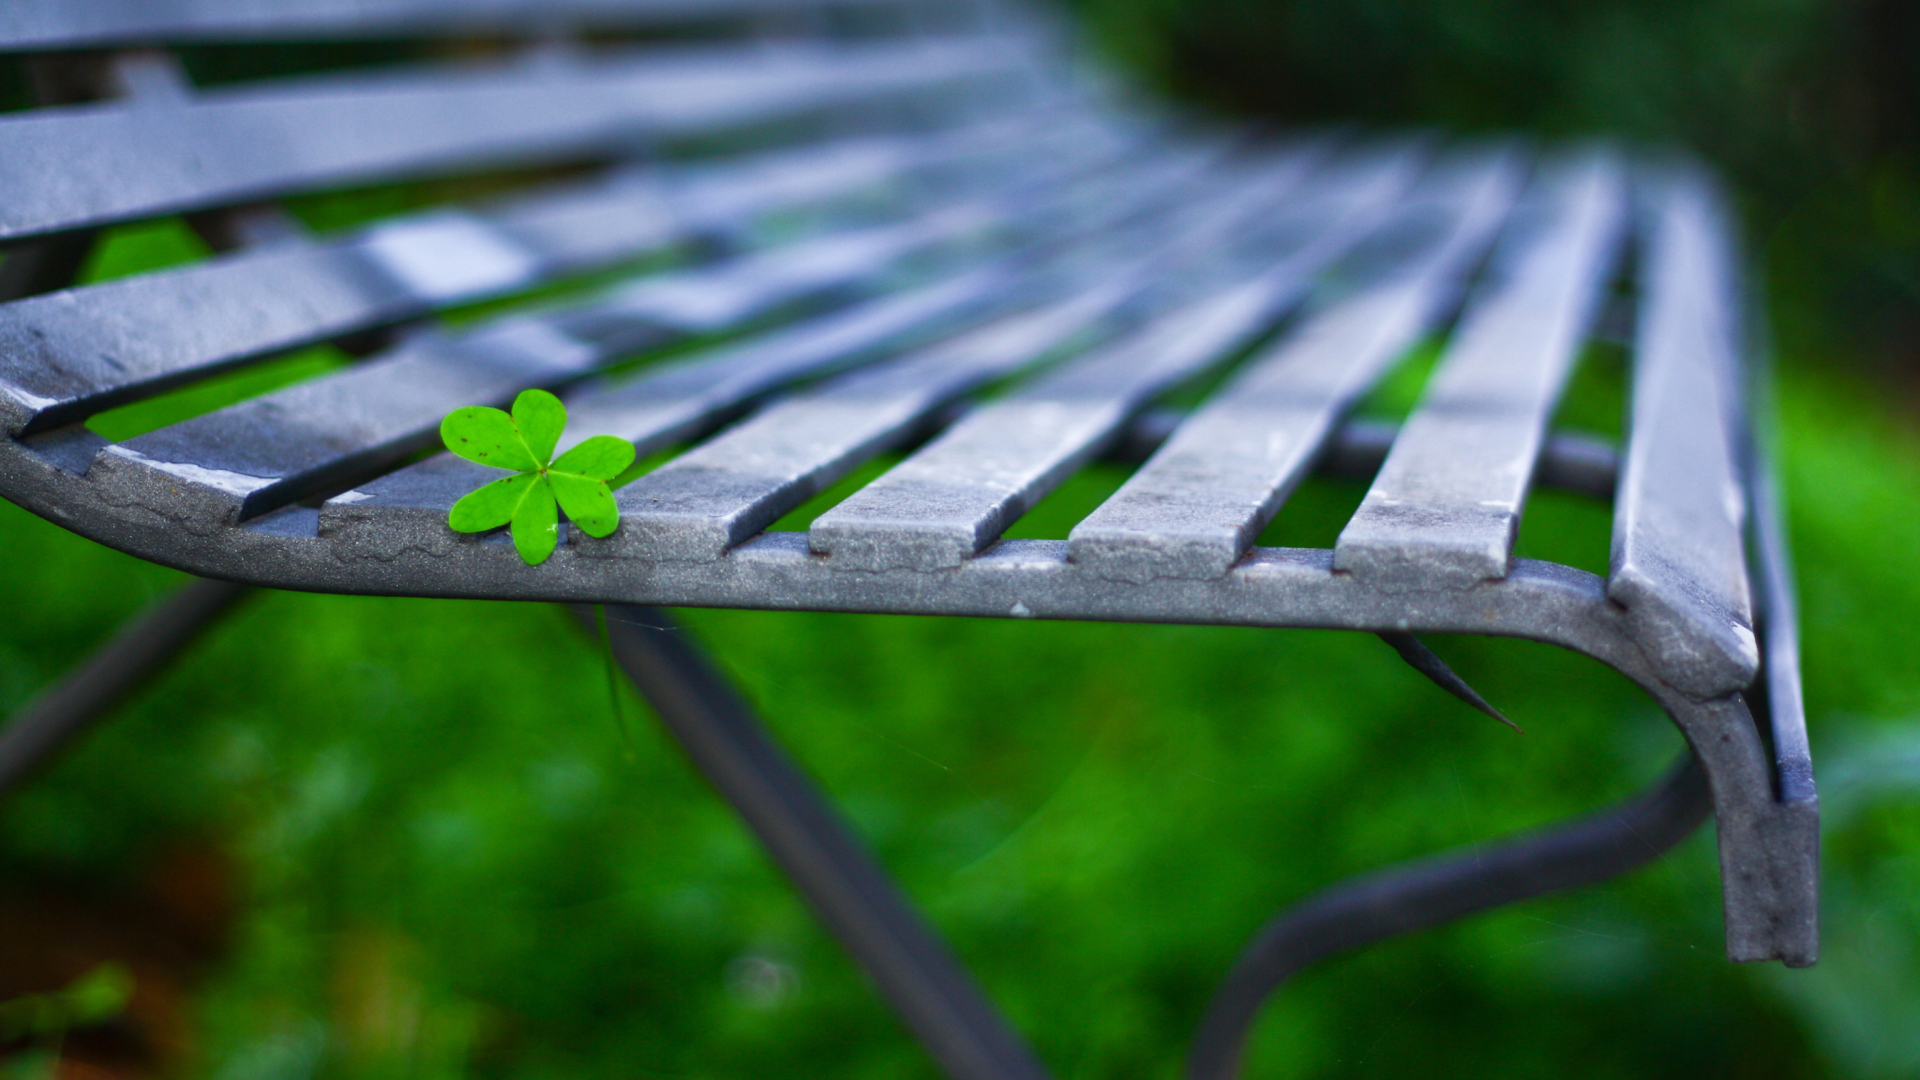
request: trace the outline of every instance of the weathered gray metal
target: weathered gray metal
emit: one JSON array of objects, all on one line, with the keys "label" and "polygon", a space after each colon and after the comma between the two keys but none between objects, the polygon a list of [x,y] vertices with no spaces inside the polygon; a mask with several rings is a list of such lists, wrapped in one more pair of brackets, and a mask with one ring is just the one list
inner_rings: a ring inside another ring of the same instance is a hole
[{"label": "weathered gray metal", "polygon": [[1174,385],[1207,371],[1270,326],[1304,294],[1313,276],[1363,237],[1410,182],[1417,159],[1412,148],[1400,148],[1349,171],[1336,172],[1322,188],[1289,198],[1283,212],[1301,219],[1306,235],[1293,246],[1247,245],[1242,237],[1215,241],[1205,266],[1178,268],[1208,284],[1135,333],[1078,357],[964,418],[912,457],[816,520],[808,534],[812,549],[850,570],[927,569],[958,566],[992,541],[1070,473],[1096,456],[1144,404]]},{"label": "weathered gray metal", "polygon": [[89,0],[11,0],[0,12],[0,52],[136,46],[158,42],[245,42],[312,38],[326,40],[463,34],[551,34],[557,29],[614,30],[710,19],[853,12],[896,15],[929,5],[923,0],[302,0]]},{"label": "weathered gray metal", "polygon": [[1636,633],[1659,652],[1675,656],[1667,676],[1685,693],[1704,695],[1752,685],[1758,666],[1744,539],[1750,501],[1737,461],[1735,418],[1745,410],[1736,390],[1739,283],[1729,259],[1728,239],[1704,177],[1682,172],[1650,178],[1648,264],[1637,332],[1631,427],[1616,504],[1608,592],[1633,618]]},{"label": "weathered gray metal", "polygon": [[1706,780],[1696,759],[1686,755],[1661,783],[1632,799],[1581,820],[1540,833],[1417,862],[1347,881],[1285,911],[1263,928],[1222,983],[1198,1031],[1187,1064],[1187,1080],[1229,1080],[1237,1074],[1260,1005],[1286,978],[1318,961],[1397,934],[1437,926],[1500,905],[1602,881],[1652,861],[1692,833],[1712,810]]},{"label": "weathered gray metal", "polygon": [[266,353],[431,313],[440,306],[483,300],[570,274],[600,269],[679,245],[722,239],[746,222],[781,211],[848,199],[876,186],[981,155],[1046,150],[1052,141],[1005,122],[923,136],[881,135],[771,152],[713,167],[622,168],[606,178],[525,194],[468,209],[440,209],[389,218],[341,239],[276,243],[201,262],[15,303],[0,309],[0,378],[14,390],[0,401],[9,434],[47,429]]},{"label": "weathered gray metal", "polygon": [[326,187],[558,160],[604,160],[633,155],[651,141],[804,116],[881,97],[897,108],[902,94],[962,96],[1021,77],[1030,43],[1019,39],[991,38],[904,44],[689,49],[679,54],[490,70],[298,79],[265,89],[218,90],[171,104],[96,104],[0,117],[0,241]]},{"label": "weathered gray metal", "polygon": [[[1503,848],[1476,870],[1449,863],[1333,893],[1250,951],[1195,1054],[1195,1076],[1227,1076],[1257,1001],[1303,957],[1630,866],[1620,829],[1677,841],[1708,791],[1719,833],[1729,956],[1807,964],[1816,954],[1817,807],[1799,702],[1791,594],[1771,486],[1745,417],[1737,275],[1724,208],[1699,170],[1589,148],[1531,156],[1519,146],[1316,137],[1278,144],[1133,120],[1046,69],[1046,39],[1015,21],[997,33],[630,52],[597,61],[550,50],[522,67],[330,76],[200,94],[171,75],[134,100],[0,116],[0,235],[22,240],[0,278],[55,288],[96,226],[190,209],[205,235],[247,248],[193,265],[0,303],[0,494],[101,543],[212,578],[287,588],[375,594],[1350,629],[1381,634],[1456,694],[1476,700],[1412,635],[1456,631],[1549,641],[1605,663],[1642,685],[1680,727],[1698,768],[1633,812]],[[782,828],[776,804],[726,780],[783,770],[736,716],[702,759],[957,1077],[1041,1073],[816,806]],[[545,565],[526,567],[505,536],[452,533],[447,508],[494,473],[433,449],[438,418],[456,405],[504,402],[531,385],[568,399],[574,439],[608,432],[674,458],[618,492],[623,526],[605,540],[571,533]],[[604,173],[315,238],[247,202],[345,182],[604,161]],[[339,371],[113,444],[85,427],[88,417],[302,345],[414,322],[415,328]],[[62,34],[295,35],[351,17],[324,5],[277,22],[246,0],[0,16],[0,48]],[[1622,445],[1550,427],[1561,392],[1618,284],[1635,294],[1631,435]],[[1614,549],[1608,577],[1513,555],[1529,489],[1542,483],[1614,501]],[[1256,539],[1314,467],[1370,481],[1372,490],[1332,550],[1259,547]],[[1074,472],[1099,457],[1144,465],[1064,540],[1004,540],[1006,528]],[[514,293],[674,248],[683,258],[594,293],[446,329],[417,323],[446,307]],[[0,742],[0,775],[17,776],[111,695],[60,692]],[[1349,415],[1417,342],[1444,338],[1438,370],[1404,426]],[[355,26],[525,26],[526,4],[388,0]],[[852,470],[897,450],[906,457],[796,534],[767,528]],[[639,661],[635,673],[685,700],[689,735],[728,704]],[[166,653],[150,636],[107,665],[123,685]],[[1221,387],[1188,411],[1166,408],[1168,392],[1216,375]],[[552,6],[552,19],[593,25],[602,0]],[[725,337],[663,362],[630,362],[706,335]],[[808,139],[768,148],[775,121]],[[687,160],[645,160],[675,139]],[[808,5],[742,0],[736,10]],[[636,6],[641,22],[678,5]]]},{"label": "weathered gray metal", "polygon": [[1145,581],[1155,577],[1217,579],[1242,557],[1316,460],[1328,435],[1366,390],[1444,316],[1460,287],[1461,265],[1477,256],[1504,217],[1519,182],[1516,157],[1509,151],[1442,169],[1423,198],[1412,200],[1411,213],[1444,214],[1440,236],[1424,249],[1402,253],[1382,280],[1309,315],[1303,324],[1253,360],[1173,433],[1173,438],[1107,501],[1072,530],[1069,549],[1073,562],[1120,581]]},{"label": "weathered gray metal", "polygon": [[1521,206],[1423,395],[1359,508],[1336,541],[1334,567],[1362,579],[1423,586],[1472,584],[1505,576],[1531,476],[1550,417],[1612,275],[1625,215],[1623,180],[1615,163],[1598,153],[1579,163],[1548,163],[1535,181],[1533,198]]}]

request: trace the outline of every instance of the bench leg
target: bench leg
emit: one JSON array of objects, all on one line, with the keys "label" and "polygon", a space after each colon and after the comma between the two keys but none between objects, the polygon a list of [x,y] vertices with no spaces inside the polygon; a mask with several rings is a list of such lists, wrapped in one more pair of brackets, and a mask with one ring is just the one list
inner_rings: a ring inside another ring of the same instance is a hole
[{"label": "bench leg", "polygon": [[204,578],[196,579],[132,619],[79,666],[27,704],[0,733],[0,796],[10,791],[65,746],[89,729],[94,722],[173,660],[252,589],[248,586]]},{"label": "bench leg", "polygon": [[946,1072],[956,1080],[1042,1080],[1044,1067],[838,816],[823,795],[773,741],[746,704],[683,631],[658,609],[623,606],[608,608],[608,633],[614,657],[706,778],[733,805],[825,923],[851,953]]},{"label": "bench leg", "polygon": [[1543,832],[1381,871],[1337,885],[1280,914],[1259,933],[1217,991],[1191,1049],[1186,1080],[1231,1080],[1239,1071],[1247,1040],[1262,1004],[1291,974],[1332,955],[1532,897],[1600,882],[1648,863],[1693,833],[1713,808],[1705,774],[1690,752],[1661,782],[1626,803]]}]

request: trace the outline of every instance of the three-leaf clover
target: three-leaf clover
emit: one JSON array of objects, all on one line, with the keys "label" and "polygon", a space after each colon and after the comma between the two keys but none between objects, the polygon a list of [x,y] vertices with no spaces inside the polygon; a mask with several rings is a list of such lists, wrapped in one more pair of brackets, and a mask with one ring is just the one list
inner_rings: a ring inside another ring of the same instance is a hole
[{"label": "three-leaf clover", "polygon": [[631,465],[636,451],[631,443],[609,435],[593,436],[551,461],[568,417],[563,403],[548,391],[532,389],[522,392],[513,403],[511,414],[494,408],[477,406],[457,409],[446,416],[441,425],[442,440],[453,453],[480,464],[514,471],[515,475],[489,483],[460,498],[449,510],[449,527],[461,533],[483,532],[510,524],[513,542],[525,562],[533,566],[546,560],[557,544],[557,509],[564,509],[572,523],[594,537],[605,537],[617,529],[620,515],[607,482]]}]

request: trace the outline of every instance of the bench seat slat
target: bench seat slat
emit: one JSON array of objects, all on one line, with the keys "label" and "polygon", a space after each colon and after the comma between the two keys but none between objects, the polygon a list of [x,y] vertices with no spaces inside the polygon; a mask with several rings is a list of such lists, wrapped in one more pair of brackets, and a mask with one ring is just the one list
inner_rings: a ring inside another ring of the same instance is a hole
[{"label": "bench seat slat", "polygon": [[710,561],[762,529],[865,460],[910,436],[941,406],[981,384],[1031,366],[1078,337],[1112,333],[1114,313],[1147,289],[1154,273],[1179,264],[1178,254],[1219,242],[1235,226],[1272,205],[1320,159],[1321,149],[1286,155],[1239,181],[1224,203],[1203,197],[1198,211],[1107,238],[1061,267],[1071,295],[844,379],[771,408],[632,484],[618,495],[623,527],[611,540],[594,543],[655,558]]},{"label": "bench seat slat", "polygon": [[736,229],[768,212],[843,196],[906,171],[954,164],[995,144],[993,152],[1045,145],[1061,148],[1062,139],[1031,141],[1030,133],[995,125],[924,138],[879,137],[675,172],[629,172],[592,184],[567,185],[464,211],[433,211],[396,218],[336,241],[269,246],[174,269],[0,305],[0,427],[15,435],[50,428],[252,358],[431,311],[437,305],[484,299],[559,275],[617,263],[711,231]]},{"label": "bench seat slat", "polygon": [[690,49],[642,58],[555,67],[536,65],[484,71],[431,71],[290,81],[284,85],[213,91],[180,103],[114,103],[54,108],[0,117],[0,240],[64,231],[349,183],[404,179],[448,170],[506,167],[633,152],[642,140],[779,119],[883,95],[953,89],[969,81],[1013,80],[1026,48],[1010,39],[971,38],[920,44]]},{"label": "bench seat slat", "polygon": [[1170,155],[1132,171],[1116,168],[1124,147],[1097,143],[1056,146],[1030,169],[961,187],[965,200],[924,213],[920,219],[895,226],[852,230],[845,237],[798,244],[709,274],[685,273],[641,281],[603,303],[560,316],[573,335],[604,342],[611,350],[629,327],[663,324],[682,331],[713,331],[741,322],[766,305],[764,296],[788,295],[887,271],[889,262],[911,252],[974,234],[996,233],[1026,242],[1030,255],[1140,207],[1128,202],[1130,188],[1134,199],[1205,164],[1205,156]]},{"label": "bench seat slat", "polygon": [[[611,390],[582,392],[573,398],[575,438],[595,431],[628,438],[642,454],[690,433],[780,381],[842,367],[870,357],[885,341],[911,328],[905,313],[921,311],[926,299],[879,300],[861,308],[773,334]],[[1057,237],[1076,232],[1095,234],[1160,202],[1209,166],[1219,153],[1218,148],[1168,152],[1159,161],[1126,171],[1109,171],[1024,208]],[[349,519],[362,536],[369,521],[380,519],[384,526],[444,538],[446,509],[455,498],[486,480],[484,468],[468,467],[450,455],[440,455],[373,482],[328,504],[321,527],[332,529]],[[1005,264],[968,276],[967,297],[990,292],[1003,309],[1013,301],[1030,304],[1035,272]],[[1303,167],[1323,151],[1312,146],[1291,156]],[[709,303],[714,290],[706,286],[688,294],[699,303]],[[925,322],[933,312],[913,314],[911,323]],[[599,316],[574,317],[576,323],[593,323]],[[960,304],[957,299],[942,302],[941,311]]]},{"label": "bench seat slat", "polygon": [[[583,386],[565,395],[571,416],[557,453],[592,435],[607,434],[630,440],[643,456],[698,434],[749,401],[791,381],[827,373],[871,358],[899,341],[935,332],[946,324],[1008,300],[1009,285],[1021,278],[1010,265],[996,264],[915,289],[867,301],[634,377]],[[447,510],[460,496],[501,475],[494,470],[443,452],[338,495],[324,504],[318,525],[322,535],[353,533],[445,539]]]},{"label": "bench seat slat", "polygon": [[583,377],[599,363],[697,331],[723,328],[792,301],[874,277],[899,258],[977,229],[987,219],[960,206],[906,224],[841,232],[711,268],[666,275],[631,286],[600,305],[541,316],[516,316],[453,340],[431,339],[407,345],[382,358],[134,438],[100,452],[89,475],[108,488],[151,491],[161,475],[193,514],[232,524],[330,487],[337,488],[432,442],[444,413],[466,404],[503,404],[529,385],[551,387]]},{"label": "bench seat slat", "polygon": [[1079,159],[1119,152],[1127,140],[1121,133],[1098,131],[1063,117],[1047,128],[1029,120],[998,120],[928,133],[859,136],[797,149],[779,149],[711,165],[623,167],[600,182],[513,198],[492,209],[493,225],[539,254],[559,272],[612,264],[689,236],[738,232],[767,213],[850,198],[896,182],[913,194],[948,182],[948,173],[1006,164],[1021,153],[1064,155]]},{"label": "bench seat slat", "polygon": [[1035,363],[1074,336],[1089,331],[1127,297],[1110,285],[998,321],[898,363],[876,366],[816,392],[773,407],[636,481],[617,494],[623,524],[611,539],[586,544],[659,560],[710,561],[757,533],[866,460],[907,437],[935,408],[985,381]]},{"label": "bench seat slat", "polygon": [[1731,420],[1740,403],[1732,382],[1737,360],[1739,303],[1724,209],[1706,177],[1678,168],[1646,185],[1648,222],[1631,405],[1631,431],[1616,497],[1608,596],[1625,607],[1637,633],[1682,662],[1663,675],[1690,693],[1722,693],[1751,683],[1758,664],[1743,543],[1746,509]]},{"label": "bench seat slat", "polygon": [[194,265],[176,272],[124,279],[29,299],[0,308],[0,424],[13,436],[58,426],[270,350],[289,348],[360,327],[394,321],[424,310],[424,305],[393,281],[376,274],[354,247],[289,245],[255,250]]},{"label": "bench seat slat", "polygon": [[[233,523],[329,488],[337,488],[429,444],[442,414],[462,404],[502,403],[524,386],[553,386],[580,377],[597,364],[689,334],[723,330],[796,300],[876,282],[900,259],[1009,223],[1012,205],[1057,227],[1049,201],[1029,202],[1051,188],[1054,202],[1070,201],[1078,189],[1057,187],[1076,173],[1107,169],[1119,147],[1098,139],[1075,150],[1070,140],[1029,173],[999,179],[1000,189],[893,225],[847,229],[708,268],[664,274],[622,288],[600,302],[539,316],[512,318],[454,342],[428,341],[352,369],[240,404],[109,447],[94,458],[98,482],[112,489],[170,493],[195,517]],[[1177,176],[1193,166],[1172,159],[1148,171]]]},{"label": "bench seat slat", "polygon": [[1095,574],[1138,583],[1157,577],[1220,578],[1248,549],[1311,466],[1347,409],[1444,314],[1460,290],[1463,269],[1479,255],[1504,219],[1522,181],[1520,156],[1510,150],[1485,153],[1437,170],[1389,227],[1430,228],[1438,238],[1421,249],[1400,254],[1383,279],[1314,312],[1195,411],[1118,491],[1071,531],[1069,557]]},{"label": "bench seat slat", "polygon": [[850,7],[914,7],[915,0],[539,0],[245,0],[47,0],[10,0],[0,8],[0,51],[27,51],[182,42],[235,42],[310,38],[339,39],[437,34],[547,33],[558,26],[591,29],[631,28],[677,21]]},{"label": "bench seat slat", "polygon": [[1526,495],[1552,413],[1616,267],[1626,217],[1624,178],[1612,156],[1597,152],[1544,166],[1495,255],[1489,281],[1477,290],[1425,393],[1403,428],[1367,495],[1335,544],[1335,567],[1367,580],[1462,588],[1506,575]]},{"label": "bench seat slat", "polygon": [[1305,198],[1288,201],[1276,224],[1304,225],[1308,236],[1285,255],[1244,272],[1230,286],[1165,316],[1147,331],[1068,363],[1030,385],[979,409],[871,484],[814,520],[809,543],[848,570],[954,567],[975,554],[1080,465],[1096,456],[1150,398],[1217,363],[1272,323],[1305,292],[1314,275],[1374,228],[1417,173],[1421,152],[1404,146],[1316,183]]}]

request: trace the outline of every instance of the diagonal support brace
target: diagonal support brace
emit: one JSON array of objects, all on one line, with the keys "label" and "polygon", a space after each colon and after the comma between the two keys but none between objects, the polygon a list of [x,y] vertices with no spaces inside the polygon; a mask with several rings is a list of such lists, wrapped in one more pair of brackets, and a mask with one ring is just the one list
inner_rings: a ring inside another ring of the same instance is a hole
[{"label": "diagonal support brace", "polygon": [[1186,1080],[1232,1080],[1239,1072],[1248,1038],[1262,1004],[1289,976],[1320,960],[1396,936],[1451,922],[1495,907],[1612,878],[1653,860],[1694,832],[1713,809],[1706,776],[1691,753],[1659,783],[1628,802],[1539,833],[1376,872],[1333,887],[1276,916],[1250,944],[1219,989],[1198,1032],[1189,1059]]},{"label": "diagonal support brace", "polygon": [[878,986],[883,994],[953,1080],[1044,1080],[1047,1072],[1017,1033],[1004,1020],[934,932],[913,909],[808,778],[779,749],[746,704],[682,629],[658,609],[623,606],[608,608],[608,637],[615,658],[698,768],[739,813],[816,912]]},{"label": "diagonal support brace", "polygon": [[128,622],[80,665],[17,712],[0,734],[0,796],[16,787],[61,749],[85,733],[95,721],[174,660],[206,629],[218,622],[253,587],[210,578],[192,581]]}]

